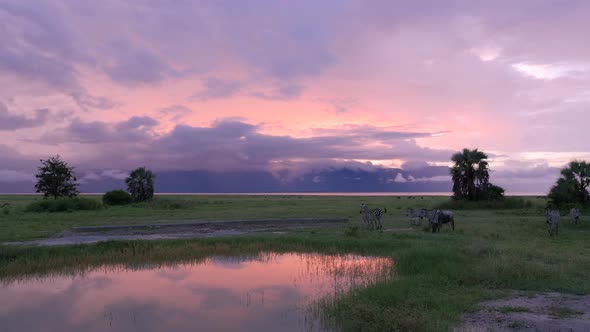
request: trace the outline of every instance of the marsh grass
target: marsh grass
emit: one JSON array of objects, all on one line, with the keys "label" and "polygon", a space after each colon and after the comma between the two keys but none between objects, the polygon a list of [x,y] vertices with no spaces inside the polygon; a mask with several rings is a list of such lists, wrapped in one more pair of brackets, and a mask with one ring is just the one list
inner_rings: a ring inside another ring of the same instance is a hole
[{"label": "marsh grass", "polygon": [[[372,232],[359,227],[358,233],[351,229],[361,225],[357,206],[361,199],[377,206],[386,206],[391,212],[384,216],[384,229],[405,229],[410,225],[403,212],[408,207],[433,207],[444,202],[445,198],[416,199],[377,197],[227,197],[182,197],[184,209],[142,208],[128,206],[92,211],[46,214],[47,220],[36,219],[37,214],[20,211],[0,218],[0,239],[29,238],[42,231],[60,230],[75,224],[108,224],[163,219],[236,219],[341,216],[350,218],[351,222],[345,229],[332,228],[296,231],[283,235],[261,234],[228,238],[162,241],[113,241],[87,245],[46,248],[0,246],[0,281],[10,282],[23,278],[68,273],[74,274],[107,265],[140,266],[173,265],[214,255],[228,256],[269,252],[319,252],[329,254],[349,253],[390,257],[394,260],[395,278],[345,293],[321,306],[322,314],[340,329],[346,331],[444,331],[456,326],[463,312],[476,310],[478,302],[506,295],[508,290],[590,294],[590,247],[586,240],[590,234],[590,220],[584,215],[577,226],[563,222],[559,235],[551,238],[547,235],[541,207],[546,203],[543,199],[529,198],[532,208],[490,210],[486,209],[456,210],[456,232],[446,228],[435,234],[418,230],[401,232]],[[10,202],[17,209],[28,202],[20,197]]]},{"label": "marsh grass", "polygon": [[549,311],[549,315],[557,319],[565,319],[583,315],[583,312],[578,311],[567,307],[559,306],[553,306],[548,309]]}]

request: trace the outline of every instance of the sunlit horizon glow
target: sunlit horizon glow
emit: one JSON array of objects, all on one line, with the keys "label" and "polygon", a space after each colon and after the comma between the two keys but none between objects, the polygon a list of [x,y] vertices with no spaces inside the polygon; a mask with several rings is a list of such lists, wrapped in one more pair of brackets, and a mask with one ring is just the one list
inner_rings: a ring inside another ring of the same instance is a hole
[{"label": "sunlit horizon glow", "polygon": [[264,170],[280,176],[331,167],[398,168],[411,164],[447,166],[452,153],[467,147],[488,151],[494,170],[492,181],[518,192],[520,182],[533,190],[546,191],[557,177],[558,169],[572,159],[590,159],[588,122],[590,118],[590,46],[585,33],[590,30],[590,3],[574,1],[559,3],[551,1],[501,1],[491,4],[468,1],[360,1],[226,2],[218,1],[158,3],[140,1],[125,4],[112,0],[90,3],[44,0],[31,3],[0,0],[0,84],[0,183],[32,178],[37,160],[57,153],[77,166],[83,175],[111,170],[122,172],[141,164],[157,170]]}]

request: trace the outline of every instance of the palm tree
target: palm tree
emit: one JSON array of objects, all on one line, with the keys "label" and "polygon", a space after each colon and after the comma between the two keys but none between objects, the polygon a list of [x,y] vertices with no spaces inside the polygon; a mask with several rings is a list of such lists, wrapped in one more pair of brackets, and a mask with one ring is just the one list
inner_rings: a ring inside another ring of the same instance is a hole
[{"label": "palm tree", "polygon": [[561,170],[561,176],[551,190],[549,194],[553,204],[558,207],[564,204],[580,204],[583,206],[587,205],[590,201],[590,194],[587,189],[590,185],[590,162],[574,160],[569,163],[566,167]]},{"label": "palm tree", "polygon": [[129,176],[125,181],[128,187],[128,191],[131,195],[134,201],[144,201],[153,198],[154,190],[154,181],[155,175],[149,170],[144,167],[139,167],[131,172]]},{"label": "palm tree", "polygon": [[476,200],[480,188],[486,188],[489,183],[489,166],[487,160],[488,156],[483,152],[476,149],[475,150],[463,149],[464,150],[453,155],[451,159],[454,163],[454,165],[450,170],[450,174],[452,177],[454,198],[459,199],[463,199]]}]

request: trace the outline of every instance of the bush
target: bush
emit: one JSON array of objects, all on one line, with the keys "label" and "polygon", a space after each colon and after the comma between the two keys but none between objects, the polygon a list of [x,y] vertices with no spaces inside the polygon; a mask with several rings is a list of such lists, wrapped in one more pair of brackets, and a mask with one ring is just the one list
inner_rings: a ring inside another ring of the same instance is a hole
[{"label": "bush", "polygon": [[530,200],[526,200],[520,197],[505,197],[499,200],[474,201],[460,200],[450,200],[446,202],[440,204],[435,208],[440,209],[457,210],[488,209],[517,209],[532,208],[533,204]]},{"label": "bush", "polygon": [[102,208],[102,204],[100,202],[93,199],[76,197],[78,198],[67,198],[49,199],[45,199],[33,202],[26,206],[25,211],[30,212],[47,212],[51,213],[56,212],[67,212],[83,210],[98,210]]},{"label": "bush", "polygon": [[344,230],[344,234],[347,236],[352,237],[358,237],[360,229],[358,225],[353,225],[348,227]]},{"label": "bush", "polygon": [[115,191],[110,191],[104,194],[102,198],[102,200],[103,204],[108,205],[123,205],[130,204],[132,201],[132,196],[127,192],[123,190],[113,190]]}]

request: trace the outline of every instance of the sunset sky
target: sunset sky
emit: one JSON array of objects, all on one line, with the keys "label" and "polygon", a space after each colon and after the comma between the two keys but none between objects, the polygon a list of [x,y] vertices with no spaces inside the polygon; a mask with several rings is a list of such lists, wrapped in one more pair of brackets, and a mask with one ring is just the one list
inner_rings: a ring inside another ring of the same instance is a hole
[{"label": "sunset sky", "polygon": [[[38,160],[57,153],[76,167],[83,182],[107,178],[120,178],[133,167],[144,165],[158,171],[198,170],[231,171],[267,171],[287,181],[303,173],[326,168],[415,168],[448,165],[451,154],[463,148],[479,148],[491,155],[492,181],[516,192],[524,183],[543,193],[555,182],[560,167],[573,158],[590,160],[590,1],[507,0],[331,1],[261,1],[255,0],[215,1],[10,1],[0,0],[0,184],[20,181],[31,182]],[[418,181],[400,175],[396,181]]]}]

